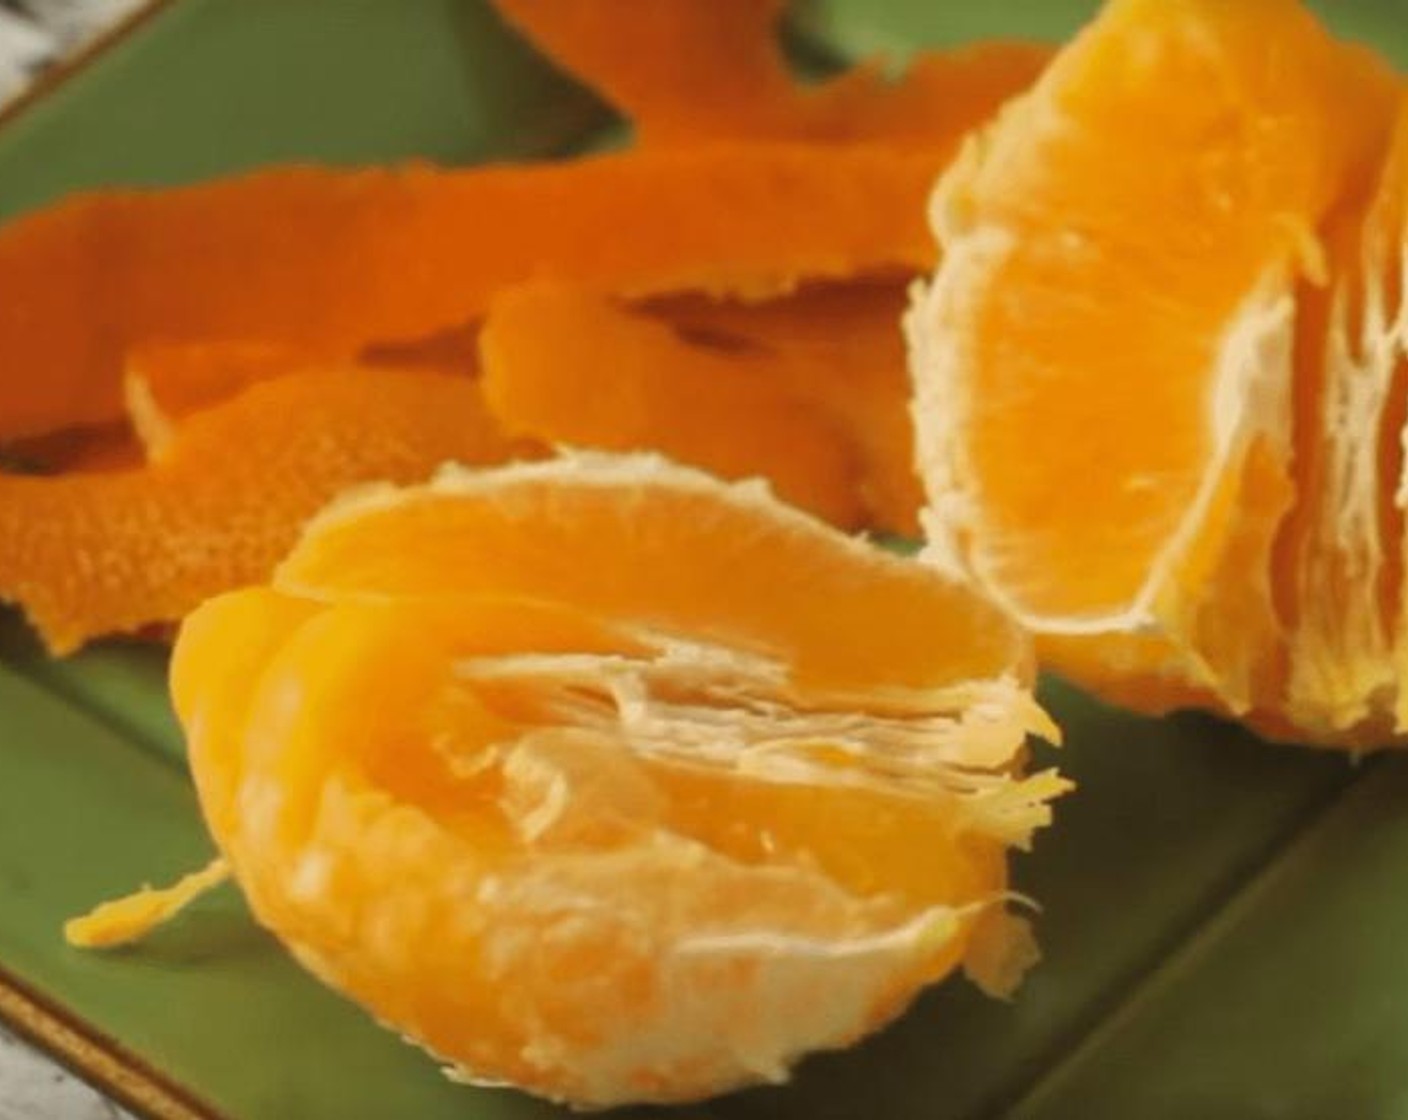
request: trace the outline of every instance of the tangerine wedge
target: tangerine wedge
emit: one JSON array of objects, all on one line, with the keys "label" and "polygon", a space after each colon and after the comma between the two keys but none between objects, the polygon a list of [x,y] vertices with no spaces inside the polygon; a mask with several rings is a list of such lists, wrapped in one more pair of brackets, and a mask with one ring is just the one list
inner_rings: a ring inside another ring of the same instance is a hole
[{"label": "tangerine wedge", "polygon": [[558,164],[445,171],[422,167],[382,170],[274,169],[209,184],[161,192],[119,191],[76,197],[5,226],[0,236],[0,441],[120,418],[122,368],[129,350],[146,343],[249,339],[323,356],[352,357],[369,344],[415,339],[479,317],[496,290],[540,273],[629,296],[693,290],[758,297],[790,289],[802,280],[884,267],[921,268],[932,264],[934,250],[920,213],[935,167],[931,155],[872,147],[746,144],[660,152],[628,152]]},{"label": "tangerine wedge", "polygon": [[1304,409],[1306,369],[1321,369],[1324,332],[1313,325],[1306,293],[1340,283],[1331,229],[1372,191],[1401,95],[1398,80],[1369,51],[1334,40],[1294,0],[1114,0],[942,178],[931,208],[943,263],[909,316],[919,454],[931,502],[932,557],[967,570],[1044,641],[1053,665],[1108,693],[1153,709],[1194,697],[1288,733],[1329,741],[1346,729],[1328,712],[1302,707],[1296,730],[1286,728],[1288,660],[1283,532],[1293,509],[1307,497],[1295,474],[1322,405]]},{"label": "tangerine wedge", "polygon": [[1400,99],[1392,141],[1370,196],[1347,208],[1334,232],[1334,284],[1324,292],[1308,294],[1306,341],[1298,404],[1301,499],[1283,541],[1287,613],[1290,620],[1287,714],[1293,723],[1347,732],[1352,741],[1408,733],[1408,690],[1402,686],[1408,617],[1404,612],[1404,443],[1408,409],[1408,309],[1405,305],[1404,258],[1408,237],[1408,95]]},{"label": "tangerine wedge", "polygon": [[1408,730],[1408,661],[1408,525],[1404,512],[1408,507],[1408,275],[1408,149],[1408,98],[1406,94],[1399,113],[1393,142],[1365,230],[1363,245],[1367,277],[1361,341],[1357,350],[1371,384],[1378,388],[1386,367],[1392,367],[1378,431],[1376,473],[1380,494],[1378,532],[1366,524],[1367,549],[1378,576],[1378,588],[1386,619],[1387,642],[1392,652],[1394,729],[1401,734]]},{"label": "tangerine wedge", "polygon": [[21,605],[53,654],[67,653],[96,636],[133,631],[154,623],[178,620],[207,596],[264,579],[296,539],[303,522],[343,489],[369,480],[423,478],[445,461],[501,462],[517,449],[498,432],[470,379],[441,374],[336,368],[310,371],[258,384],[227,402],[186,419],[157,463],[140,469],[47,477],[0,476],[0,599]]},{"label": "tangerine wedge", "polygon": [[691,144],[720,139],[793,139],[820,142],[892,142],[952,153],[964,133],[993,114],[1002,103],[1031,84],[1052,54],[1049,46],[1011,41],[979,43],[953,51],[919,54],[899,80],[891,79],[878,64],[863,64],[816,86],[804,86],[796,80],[780,48],[777,34],[785,0],[731,0],[717,4],[692,0],[657,0],[645,5],[628,0],[494,0],[501,13],[551,58],[603,95],[633,122],[641,144]]},{"label": "tangerine wedge", "polygon": [[1031,949],[1006,912],[1005,849],[1026,843],[1066,783],[1052,772],[1020,777],[1024,736],[1053,730],[1029,694],[1025,639],[963,584],[839,534],[750,484],[729,484],[653,457],[584,455],[477,472],[451,469],[419,488],[380,487],[343,499],[314,520],[269,585],[214,598],[187,619],[175,649],[172,683],[203,808],[222,853],[257,915],[312,971],[449,1065],[452,1076],[514,1085],[585,1106],[694,1099],[753,1081],[779,1079],[802,1052],[846,1044],[892,1017],[922,988],[968,960],[991,988],[1008,989]]}]

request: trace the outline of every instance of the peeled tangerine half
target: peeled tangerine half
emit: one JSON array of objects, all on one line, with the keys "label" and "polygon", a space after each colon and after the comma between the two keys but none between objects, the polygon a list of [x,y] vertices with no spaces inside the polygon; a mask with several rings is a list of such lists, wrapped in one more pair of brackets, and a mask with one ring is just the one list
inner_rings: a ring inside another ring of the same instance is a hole
[{"label": "peeled tangerine half", "polygon": [[446,1063],[457,1078],[510,1084],[584,1105],[694,1099],[749,1082],[781,1079],[801,1053],[847,1044],[896,1015],[920,989],[962,964],[983,987],[1005,993],[1033,958],[1024,925],[1007,913],[1006,849],[1025,845],[1067,783],[1051,770],[1022,777],[1025,736],[1055,732],[1029,693],[1025,642],[995,609],[944,575],[857,542],[774,500],[761,484],[728,484],[650,456],[581,455],[477,472],[448,468],[427,486],[370,489],[343,499],[317,518],[269,585],[217,597],[188,618],[176,648],[172,685],[203,807],[222,853],[258,915],[312,971]]},{"label": "peeled tangerine half", "polygon": [[941,179],[930,214],[943,250],[942,265],[909,314],[919,459],[931,500],[931,556],[967,570],[1039,637],[1039,651],[1053,666],[1115,698],[1150,710],[1201,702],[1237,715],[1278,736],[1372,745],[1384,734],[1386,653],[1360,647],[1394,609],[1381,590],[1397,475],[1402,406],[1392,390],[1389,268],[1363,263],[1395,212],[1380,200],[1366,225],[1401,97],[1399,81],[1367,50],[1335,40],[1293,0],[1114,0]]}]

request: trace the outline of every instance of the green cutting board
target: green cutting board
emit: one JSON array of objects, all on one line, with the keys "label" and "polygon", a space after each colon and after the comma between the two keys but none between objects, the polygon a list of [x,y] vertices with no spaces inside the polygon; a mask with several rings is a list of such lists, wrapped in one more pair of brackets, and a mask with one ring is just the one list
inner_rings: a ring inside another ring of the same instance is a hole
[{"label": "green cutting board", "polygon": [[[622,1113],[727,1120],[926,1120],[994,1116],[1073,1120],[1252,1117],[1358,1120],[1408,1119],[1408,890],[1408,758],[1355,765],[1339,757],[1268,747],[1203,717],[1147,721],[1108,710],[1053,681],[1044,697],[1068,733],[1060,764],[1081,783],[1032,856],[1018,859],[1018,884],[1045,905],[1038,924],[1047,956],[1013,1004],[989,1002],[959,980],[931,992],[896,1026],[852,1051],[809,1060],[789,1086],[756,1090],[693,1108]],[[18,620],[0,615],[0,1011],[86,1073],[154,1115],[252,1120],[521,1120],[564,1113],[511,1092],[453,1087],[427,1060],[304,976],[251,921],[234,891],[221,891],[138,950],[97,956],[67,950],[58,933],[63,919],[144,880],[167,881],[209,856],[163,689],[164,656],[152,647],[111,643],[60,664],[44,660]],[[391,161],[420,156],[453,163],[542,154],[593,143],[611,127],[605,111],[518,45],[478,0],[171,0],[94,60],[0,124],[0,216],[17,213],[81,186],[189,181],[271,160]],[[796,32],[821,58],[1000,34],[1064,36],[1094,7],[1074,0],[818,0],[799,9]],[[1328,18],[1408,64],[1408,2],[1324,0]]]}]

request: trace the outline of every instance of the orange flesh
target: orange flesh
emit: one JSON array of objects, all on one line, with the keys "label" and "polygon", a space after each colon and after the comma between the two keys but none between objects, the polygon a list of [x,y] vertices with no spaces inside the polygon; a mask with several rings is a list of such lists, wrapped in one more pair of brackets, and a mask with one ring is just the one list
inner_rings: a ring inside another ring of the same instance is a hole
[{"label": "orange flesh", "polygon": [[256,386],[230,402],[188,420],[157,466],[102,474],[49,477],[0,476],[0,598],[21,605],[54,653],[67,653],[93,637],[180,618],[207,596],[265,578],[295,539],[304,520],[346,487],[368,480],[421,478],[447,460],[487,462],[508,457],[510,446],[491,422],[471,381],[435,374],[337,369],[300,374]]},{"label": "orange flesh", "polygon": [[[1331,41],[1307,13],[1285,0],[1225,4],[1202,0],[1117,0],[1052,64],[1031,95],[1012,106],[983,144],[946,176],[935,207],[946,260],[922,326],[942,332],[954,356],[961,444],[927,450],[935,477],[955,473],[981,513],[972,527],[955,526],[960,548],[971,533],[972,561],[1034,625],[1095,626],[1141,605],[1156,565],[1176,562],[1169,541],[1226,533],[1226,524],[1192,522],[1218,450],[1216,424],[1236,421],[1226,407],[1263,413],[1242,423],[1284,425],[1269,399],[1209,407],[1213,377],[1228,333],[1255,300],[1286,294],[1295,278],[1323,267],[1310,250],[1315,228],[1381,141],[1394,79],[1362,51]],[[1275,361],[1259,366],[1264,379],[1274,377]],[[1296,58],[1294,68],[1267,64],[1278,58]]]},{"label": "orange flesh", "polygon": [[[991,676],[1022,672],[1021,637],[959,585],[837,535],[760,495],[649,459],[586,457],[500,471],[447,475],[426,489],[368,493],[318,517],[270,587],[237,592],[206,603],[185,623],[173,663],[173,692],[206,815],[256,913],[316,972],[461,1069],[581,1103],[688,1099],[782,1070],[800,1049],[843,1044],[897,1012],[919,987],[951,970],[981,934],[964,908],[1003,891],[1005,842],[1022,841],[1062,783],[1048,776],[1018,786],[1009,776],[1024,730],[1046,726],[1029,699]],[[902,764],[912,746],[857,749],[884,720],[919,719],[925,702],[965,719],[942,733],[941,758],[911,773]],[[845,736],[786,734],[786,720],[846,719]],[[771,722],[755,756],[730,754],[735,729]],[[818,648],[810,595],[829,592],[835,605]],[[636,702],[609,700],[619,672],[644,673]],[[922,645],[900,621],[934,623]]]},{"label": "orange flesh", "polygon": [[1377,433],[1387,408],[1392,372],[1365,365],[1361,251],[1368,198],[1352,198],[1329,226],[1325,238],[1333,279],[1329,287],[1298,292],[1295,457],[1297,500],[1283,528],[1274,561],[1288,633],[1290,675],[1285,687],[1287,713],[1292,721],[1323,737],[1348,732],[1369,718],[1376,692],[1391,685],[1386,620],[1380,612],[1381,498],[1391,492],[1396,475],[1380,479]]},{"label": "orange flesh", "polygon": [[1221,550],[1201,572],[1191,566],[1184,571],[1189,589],[1180,593],[1190,606],[1171,630],[1181,631],[1179,644],[1188,662],[1191,682],[1216,694],[1224,711],[1241,716],[1282,696],[1284,682],[1283,625],[1276,612],[1270,561],[1277,533],[1296,496],[1280,443],[1259,435],[1248,448],[1240,477],[1234,477],[1240,513],[1225,515],[1228,527],[1219,542]]},{"label": "orange flesh", "polygon": [[645,5],[626,0],[494,0],[501,13],[553,59],[603,95],[633,121],[642,144],[687,144],[716,139],[793,139],[824,142],[879,141],[952,151],[965,132],[991,115],[1005,100],[1029,86],[1052,55],[1049,47],[1019,42],[982,43],[951,52],[919,55],[900,79],[891,82],[879,66],[863,65],[818,86],[804,87],[795,80],[775,38],[783,0],[732,0],[726,3],[701,3],[696,0],[657,0]]},{"label": "orange flesh", "polygon": [[935,166],[931,156],[860,147],[818,149],[778,144],[609,155],[570,163],[446,172],[419,167],[349,172],[291,168],[163,193],[117,192],[78,197],[0,230],[0,273],[15,290],[0,292],[0,351],[18,375],[0,380],[0,440],[119,417],[121,365],[128,350],[144,342],[245,338],[318,354],[354,354],[371,341],[415,338],[480,315],[497,289],[539,273],[631,295],[690,289],[757,297],[788,289],[800,280],[887,266],[919,268],[932,261],[932,244],[922,225],[922,202]]},{"label": "orange flesh", "polygon": [[[774,651],[814,688],[833,680],[865,681],[873,687],[924,688],[936,684],[930,673],[994,676],[1017,659],[1021,647],[996,607],[925,581],[924,575],[910,564],[899,565],[883,580],[856,586],[848,563],[808,554],[789,528],[760,524],[745,510],[717,503],[709,493],[691,488],[669,497],[670,516],[643,517],[638,496],[626,503],[618,486],[584,486],[574,497],[574,524],[557,524],[552,514],[554,492],[529,473],[521,485],[498,485],[481,499],[457,492],[417,491],[383,510],[373,506],[342,525],[334,510],[318,521],[309,545],[294,551],[279,569],[274,585],[287,593],[312,597],[486,594],[548,596],[611,616],[632,610],[639,580],[649,581],[656,614],[639,620],[668,629],[724,635],[744,621],[767,627],[784,644]],[[755,590],[732,580],[735,571],[786,563],[797,573],[786,586]],[[702,526],[719,539],[720,562],[706,566],[678,564],[673,558],[688,555]],[[583,563],[577,537],[587,523],[601,557],[627,557],[636,569],[627,571],[620,562]],[[379,533],[417,541],[416,549],[366,551],[365,542]],[[965,636],[950,649],[934,650],[933,634],[954,628]],[[891,616],[908,620],[893,632],[873,622]],[[850,635],[844,646],[826,638],[833,630]],[[825,613],[811,607],[826,602]]]},{"label": "orange flesh", "polygon": [[[1393,139],[1366,226],[1365,265],[1372,291],[1377,297],[1370,323],[1382,330],[1397,328],[1399,340],[1392,355],[1391,382],[1379,437],[1379,468],[1382,487],[1379,528],[1384,551],[1379,601],[1394,650],[1395,680],[1402,683],[1408,663],[1408,597],[1404,594],[1405,558],[1408,540],[1404,509],[1408,486],[1408,458],[1405,454],[1405,442],[1408,438],[1408,347],[1403,344],[1403,325],[1408,319],[1408,288],[1405,284],[1405,247],[1408,243],[1408,94],[1401,104]],[[1394,731],[1400,736],[1408,731],[1408,689],[1398,684],[1393,713]]]},{"label": "orange flesh", "polygon": [[[1390,493],[1401,461],[1393,435],[1406,407],[1392,371],[1361,368],[1379,341],[1363,327],[1365,222],[1383,224],[1388,186],[1369,210],[1402,94],[1394,75],[1362,49],[1334,41],[1292,1],[1117,0],[1058,58],[1040,81],[942,181],[934,209],[945,257],[932,289],[911,314],[922,468],[929,482],[937,553],[966,565],[1034,630],[1052,666],[1110,697],[1151,711],[1193,702],[1240,716],[1269,735],[1355,745],[1385,739],[1384,696],[1392,691],[1384,608],[1399,560],[1379,543],[1401,523]],[[1372,296],[1402,252],[1390,234],[1367,283]]]},{"label": "orange flesh", "polygon": [[506,290],[493,304],[481,336],[484,399],[506,431],[555,444],[622,451],[655,450],[728,479],[765,477],[781,498],[843,527],[856,528],[864,521],[855,462],[843,432],[786,390],[785,362],[768,355],[725,353],[688,343],[666,325],[621,308],[608,299],[559,285],[541,284]]}]

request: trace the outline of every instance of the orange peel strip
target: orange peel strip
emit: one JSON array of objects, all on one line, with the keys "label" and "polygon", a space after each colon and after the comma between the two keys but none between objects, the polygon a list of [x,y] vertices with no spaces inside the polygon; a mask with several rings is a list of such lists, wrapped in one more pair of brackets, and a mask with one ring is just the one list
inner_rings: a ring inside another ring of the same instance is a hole
[{"label": "orange peel strip", "polygon": [[108,471],[126,469],[140,465],[143,460],[143,449],[126,422],[114,422],[106,424],[65,428],[28,439],[13,441],[0,445],[0,472],[47,474]]},{"label": "orange peel strip", "polygon": [[923,489],[915,466],[913,425],[909,412],[910,386],[903,335],[899,326],[907,301],[906,284],[897,280],[875,279],[842,284],[815,286],[783,299],[751,304],[686,296],[652,302],[649,308],[692,338],[727,349],[759,352],[769,360],[758,362],[760,374],[773,378],[800,401],[821,413],[845,434],[861,463],[861,495],[869,526],[905,536],[918,536],[918,512],[924,504]]},{"label": "orange peel strip", "polygon": [[1051,730],[1026,688],[1031,673],[1023,637],[965,586],[840,534],[750,485],[731,485],[650,456],[577,455],[541,464],[443,474],[426,487],[368,489],[317,517],[269,585],[214,598],[186,620],[173,660],[173,693],[206,817],[254,911],[314,972],[451,1065],[452,1076],[502,1081],[584,1105],[691,1099],[751,1081],[780,1079],[803,1051],[846,1044],[895,1015],[919,989],[966,961],[995,984],[1031,955],[1029,940],[990,915],[1006,901],[1005,851],[1050,819],[1049,800],[1069,787],[1055,774],[1018,775],[1025,734]]},{"label": "orange peel strip", "polygon": [[546,442],[618,451],[655,450],[728,479],[766,477],[780,497],[842,527],[857,528],[864,519],[853,452],[842,431],[787,390],[777,358],[764,354],[730,354],[688,343],[663,322],[621,308],[609,299],[564,286],[541,283],[508,290],[494,302],[481,334],[482,389],[487,403],[506,431]]},{"label": "orange peel strip", "polygon": [[725,3],[700,3],[695,0],[657,0],[648,4],[594,0],[493,0],[501,14],[550,58],[598,91],[635,123],[642,139],[719,137],[771,126],[774,110],[791,103],[795,86],[773,38],[785,0],[731,0]]},{"label": "orange peel strip", "polygon": [[0,380],[0,441],[115,418],[121,415],[121,368],[128,351],[144,342],[247,338],[318,354],[353,355],[370,343],[415,338],[478,317],[498,289],[540,273],[629,296],[696,289],[755,298],[787,290],[809,277],[843,276],[878,267],[923,268],[935,254],[922,218],[923,201],[936,167],[930,156],[862,146],[826,148],[781,144],[719,146],[701,150],[621,153],[562,164],[442,171],[425,167],[348,171],[290,167],[166,192],[119,191],[76,197],[0,230],[0,348],[8,370]]},{"label": "orange peel strip", "polygon": [[633,122],[644,144],[687,144],[720,139],[793,139],[828,142],[881,141],[952,150],[967,131],[989,117],[1005,101],[1031,84],[1052,54],[1050,47],[1022,42],[992,42],[918,56],[899,80],[889,80],[879,66],[865,64],[818,86],[806,87],[794,80],[775,34],[784,6],[782,0],[732,0],[716,3],[676,0],[494,0],[503,15],[556,62],[602,94]]},{"label": "orange peel strip", "polygon": [[372,480],[422,478],[445,461],[488,462],[508,458],[513,449],[492,423],[471,380],[447,375],[344,368],[306,372],[257,385],[228,403],[189,418],[159,464],[138,470],[87,476],[35,477],[0,476],[0,598],[20,604],[54,654],[69,652],[94,637],[179,619],[207,596],[264,578],[295,539],[304,521],[345,487]]},{"label": "orange peel strip", "polygon": [[316,359],[284,346],[258,342],[202,342],[138,346],[128,357],[124,375],[124,397],[129,421],[150,458],[159,458],[176,434],[179,423],[188,416],[231,399],[253,385],[317,365]]},{"label": "orange peel strip", "polygon": [[[330,365],[326,359],[288,347],[265,342],[233,341],[151,344],[137,347],[128,357],[124,379],[124,395],[129,423],[138,436],[149,458],[159,458],[184,418],[228,400],[259,382]],[[478,329],[457,328],[403,344],[369,347],[359,360],[360,365],[389,369],[434,371],[469,376],[476,371],[475,343]]]}]

